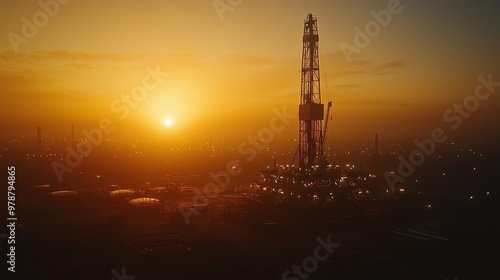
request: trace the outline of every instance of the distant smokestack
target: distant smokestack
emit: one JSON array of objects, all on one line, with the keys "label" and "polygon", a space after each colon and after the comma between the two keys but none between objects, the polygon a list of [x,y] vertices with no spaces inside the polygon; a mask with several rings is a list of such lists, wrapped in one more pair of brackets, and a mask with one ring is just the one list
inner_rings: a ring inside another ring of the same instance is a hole
[{"label": "distant smokestack", "polygon": [[37,148],[40,153],[42,149],[42,135],[41,126],[37,126]]}]

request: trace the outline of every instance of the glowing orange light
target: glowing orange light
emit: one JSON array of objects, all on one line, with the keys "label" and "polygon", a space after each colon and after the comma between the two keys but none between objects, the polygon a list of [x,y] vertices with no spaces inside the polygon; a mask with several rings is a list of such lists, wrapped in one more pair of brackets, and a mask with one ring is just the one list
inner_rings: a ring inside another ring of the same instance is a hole
[{"label": "glowing orange light", "polygon": [[172,126],[173,123],[171,119],[166,119],[164,122],[165,125],[169,127]]}]

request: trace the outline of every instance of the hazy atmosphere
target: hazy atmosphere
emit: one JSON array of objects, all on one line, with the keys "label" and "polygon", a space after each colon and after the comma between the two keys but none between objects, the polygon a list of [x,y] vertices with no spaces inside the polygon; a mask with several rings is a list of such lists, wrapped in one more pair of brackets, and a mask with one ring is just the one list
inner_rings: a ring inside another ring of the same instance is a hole
[{"label": "hazy atmosphere", "polygon": [[[175,124],[168,133],[177,138],[203,137],[211,134],[220,139],[225,122],[227,136],[244,137],[267,122],[273,109],[287,106],[289,113],[296,114],[300,79],[301,25],[304,15],[310,12],[319,17],[320,54],[323,99],[333,100],[332,125],[336,127],[335,133],[346,138],[365,137],[378,131],[387,137],[415,138],[441,124],[445,110],[474,92],[478,82],[477,77],[499,72],[500,24],[495,18],[499,8],[497,1],[484,1],[479,4],[469,1],[401,1],[398,11],[363,48],[356,48],[356,27],[364,30],[367,23],[374,19],[370,12],[386,9],[389,1],[307,1],[244,1],[230,11],[209,1],[71,1],[59,7],[43,26],[25,27],[23,16],[31,21],[34,14],[41,9],[37,1],[6,1],[2,3],[0,33],[6,34],[0,47],[0,73],[2,101],[2,137],[34,136],[33,127],[41,124],[51,136],[66,136],[69,124],[77,124],[77,130],[96,127],[102,118],[111,118],[116,124],[115,136],[156,137],[164,132],[163,119],[171,118]],[[498,98],[492,98],[483,104],[462,129],[467,133],[474,132],[478,138],[498,137],[488,127],[500,121],[495,111],[500,104]],[[137,101],[125,101],[148,73],[147,66],[169,75]],[[349,55],[350,63],[341,47],[344,43],[360,50]],[[295,135],[297,127],[287,128],[286,136]],[[130,111],[122,121],[122,110]]]},{"label": "hazy atmosphere", "polygon": [[0,125],[1,211],[8,214],[0,232],[0,249],[4,279],[215,279],[310,280],[322,279],[500,279],[500,213],[498,173],[500,166],[500,97],[500,2],[496,0],[475,1],[453,0],[198,0],[182,1],[160,0],[0,0]]}]

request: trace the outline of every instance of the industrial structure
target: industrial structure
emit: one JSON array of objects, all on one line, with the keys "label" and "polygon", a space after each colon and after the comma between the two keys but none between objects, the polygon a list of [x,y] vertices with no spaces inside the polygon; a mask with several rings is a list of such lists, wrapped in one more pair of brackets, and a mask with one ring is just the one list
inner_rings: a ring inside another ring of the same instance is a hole
[{"label": "industrial structure", "polygon": [[[344,167],[330,164],[324,152],[324,147],[332,103],[328,102],[326,113],[321,97],[319,41],[317,18],[309,13],[304,22],[301,74],[301,87],[299,109],[299,144],[290,165],[279,165],[275,163],[273,167],[262,171],[260,181],[261,190],[275,192],[286,200],[290,199],[320,202],[331,201],[336,194],[343,193],[343,194],[364,192],[374,176],[363,173],[360,167],[348,164]],[[297,158],[298,166],[294,164]]]},{"label": "industrial structure", "polygon": [[300,168],[309,168],[313,166],[321,164],[323,160],[323,139],[322,124],[324,116],[324,106],[321,102],[320,72],[319,65],[319,38],[317,24],[317,19],[310,13],[306,19],[304,25],[301,75],[301,90],[299,110],[299,149],[298,151]]}]

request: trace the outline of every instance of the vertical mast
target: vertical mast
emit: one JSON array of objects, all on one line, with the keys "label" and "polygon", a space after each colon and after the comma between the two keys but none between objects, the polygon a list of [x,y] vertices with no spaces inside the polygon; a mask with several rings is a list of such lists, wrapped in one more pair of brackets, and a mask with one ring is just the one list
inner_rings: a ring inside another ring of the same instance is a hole
[{"label": "vertical mast", "polygon": [[322,122],[324,115],[324,106],[321,102],[319,62],[319,40],[317,24],[317,18],[309,13],[304,23],[301,77],[301,95],[299,109],[299,167],[303,169],[307,169],[315,165],[319,165],[323,155],[322,126]]}]

